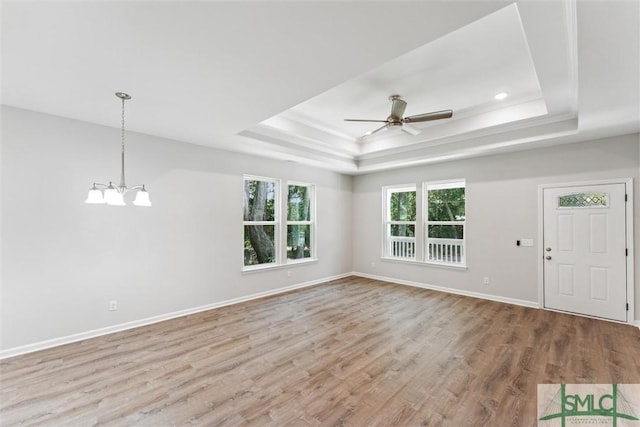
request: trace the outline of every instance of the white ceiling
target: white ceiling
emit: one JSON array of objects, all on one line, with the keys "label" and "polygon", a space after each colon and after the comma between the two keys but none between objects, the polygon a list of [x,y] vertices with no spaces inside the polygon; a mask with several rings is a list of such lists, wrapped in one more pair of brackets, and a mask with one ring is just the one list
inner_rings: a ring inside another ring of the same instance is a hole
[{"label": "white ceiling", "polygon": [[[289,160],[353,174],[404,166],[575,141],[639,131],[639,100],[640,3],[636,1],[553,1],[357,2],[106,2],[4,1],[2,12],[2,104],[112,126],[119,127],[119,102],[112,92],[125,91],[134,97],[127,105],[127,129],[186,142]],[[399,93],[408,104],[405,116],[453,108],[454,118],[415,125],[423,131],[415,137],[393,129],[359,138],[377,124],[347,123],[343,118],[386,118],[390,108],[388,96]],[[499,102],[492,97],[503,90],[510,96]]]}]

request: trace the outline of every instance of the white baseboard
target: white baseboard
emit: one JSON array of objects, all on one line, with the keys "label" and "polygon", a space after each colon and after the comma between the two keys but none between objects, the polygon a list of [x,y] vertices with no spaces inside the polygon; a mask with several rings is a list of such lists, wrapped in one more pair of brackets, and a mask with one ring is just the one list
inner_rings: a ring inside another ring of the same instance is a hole
[{"label": "white baseboard", "polygon": [[[437,286],[405,280],[374,275],[366,273],[352,272],[352,275],[387,282],[433,290],[460,295],[500,302],[518,305],[533,308],[542,308],[538,302],[517,299],[463,290],[452,288]],[[630,324],[640,329],[640,318],[630,322],[621,322],[573,313],[571,314],[583,317],[623,324]],[[568,313],[563,311],[549,309],[545,308],[545,310],[555,311],[561,313]]]},{"label": "white baseboard", "polygon": [[62,337],[48,340],[0,351],[0,360],[11,357],[84,340],[159,322],[196,313],[265,297],[278,294],[335,280],[340,279],[354,275],[352,272],[342,274],[297,284],[223,301],[213,303],[156,316],[133,321]]},{"label": "white baseboard", "polygon": [[356,276],[378,280],[387,282],[433,290],[454,294],[465,296],[506,303],[533,308],[540,308],[538,302],[524,300],[498,296],[476,292],[469,291],[452,288],[438,286],[399,279],[356,272],[351,273]]},{"label": "white baseboard", "polygon": [[[342,274],[293,285],[223,301],[129,322],[89,331],[8,349],[0,351],[0,360],[11,357],[84,340],[159,322],[196,313],[282,293],[352,276],[356,276],[393,283],[483,299],[535,308],[540,308],[537,302],[504,297],[432,285],[358,272],[350,272]],[[635,324],[640,330],[640,320],[635,320]]]}]

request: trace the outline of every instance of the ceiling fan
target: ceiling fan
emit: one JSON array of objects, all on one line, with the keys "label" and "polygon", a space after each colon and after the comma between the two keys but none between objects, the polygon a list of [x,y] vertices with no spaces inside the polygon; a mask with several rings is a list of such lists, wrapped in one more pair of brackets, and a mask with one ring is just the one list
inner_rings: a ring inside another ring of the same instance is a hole
[{"label": "ceiling fan", "polygon": [[453,110],[445,110],[403,117],[407,104],[399,95],[391,95],[388,100],[392,102],[391,112],[386,120],[352,119],[344,119],[345,121],[362,122],[374,122],[385,123],[380,127],[363,135],[366,137],[386,128],[395,127],[399,127],[404,132],[415,136],[421,132],[421,130],[407,124],[451,118],[453,114]]}]

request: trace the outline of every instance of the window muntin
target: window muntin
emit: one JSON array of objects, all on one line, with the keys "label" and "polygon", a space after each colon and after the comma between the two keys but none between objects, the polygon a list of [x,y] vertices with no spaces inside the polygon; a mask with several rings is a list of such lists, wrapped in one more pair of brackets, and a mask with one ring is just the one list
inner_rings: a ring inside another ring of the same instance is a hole
[{"label": "window muntin", "polygon": [[466,261],[465,256],[465,230],[466,217],[465,194],[465,181],[455,181],[454,182],[432,183],[425,183],[424,188],[426,211],[424,224],[425,236],[425,243],[424,252],[426,261],[450,264],[464,265]]},{"label": "window muntin", "polygon": [[314,258],[314,208],[313,204],[314,198],[314,186],[309,184],[302,184],[296,183],[288,185],[287,200],[287,228],[286,245],[287,261],[293,261]]},{"label": "window muntin", "polygon": [[385,203],[384,236],[385,236],[384,252],[384,256],[393,258],[410,259],[415,259],[416,255],[415,247],[416,243],[415,228],[416,230],[416,189],[415,185],[401,186],[385,187],[383,191]]},{"label": "window muntin", "polygon": [[279,214],[278,201],[279,182],[273,179],[252,177],[244,177],[244,213],[243,217],[244,231],[244,267],[278,263],[278,236],[279,229],[278,218]]}]

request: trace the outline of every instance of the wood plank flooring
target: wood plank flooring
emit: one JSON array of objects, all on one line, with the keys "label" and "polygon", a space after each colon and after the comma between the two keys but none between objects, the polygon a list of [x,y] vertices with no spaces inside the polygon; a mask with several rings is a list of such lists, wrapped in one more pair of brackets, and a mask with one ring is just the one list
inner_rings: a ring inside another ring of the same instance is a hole
[{"label": "wood plank flooring", "polygon": [[129,425],[144,426],[187,425],[360,426],[536,426],[536,392],[538,383],[640,383],[640,330],[630,326],[352,277],[324,284],[4,360],[0,364],[0,425],[5,426]]}]

